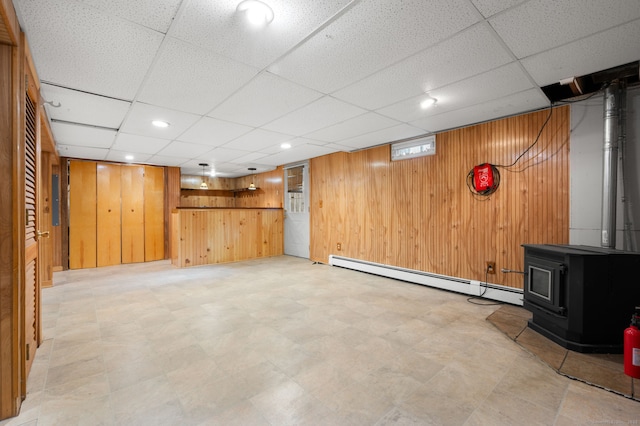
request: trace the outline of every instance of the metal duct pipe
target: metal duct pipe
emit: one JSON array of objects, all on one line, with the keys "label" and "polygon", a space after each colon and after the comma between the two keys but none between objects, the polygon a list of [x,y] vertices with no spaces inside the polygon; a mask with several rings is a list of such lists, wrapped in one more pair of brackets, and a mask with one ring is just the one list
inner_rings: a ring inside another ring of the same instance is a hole
[{"label": "metal duct pipe", "polygon": [[618,141],[620,105],[620,83],[616,80],[609,85],[605,90],[604,99],[604,141],[603,172],[602,216],[601,246],[605,248],[616,248],[616,209],[617,185]]}]

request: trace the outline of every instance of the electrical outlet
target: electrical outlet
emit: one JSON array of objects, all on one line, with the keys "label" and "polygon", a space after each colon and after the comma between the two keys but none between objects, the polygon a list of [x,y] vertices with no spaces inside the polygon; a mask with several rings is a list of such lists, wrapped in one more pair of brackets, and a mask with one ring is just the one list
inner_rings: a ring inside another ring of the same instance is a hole
[{"label": "electrical outlet", "polygon": [[341,243],[337,243],[337,250],[340,251],[341,251],[342,246]]},{"label": "electrical outlet", "polygon": [[493,261],[487,261],[486,264],[486,272],[489,274],[495,274],[496,272],[496,263]]}]

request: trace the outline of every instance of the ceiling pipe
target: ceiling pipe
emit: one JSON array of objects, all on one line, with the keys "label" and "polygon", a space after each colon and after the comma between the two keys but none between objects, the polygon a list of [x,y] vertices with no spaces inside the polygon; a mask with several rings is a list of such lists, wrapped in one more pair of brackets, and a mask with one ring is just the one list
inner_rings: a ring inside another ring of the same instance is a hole
[{"label": "ceiling pipe", "polygon": [[604,137],[602,211],[601,246],[604,248],[610,248],[615,249],[616,245],[616,209],[617,185],[618,141],[620,126],[620,115],[621,105],[620,98],[621,86],[618,80],[615,80],[605,88],[604,99]]}]

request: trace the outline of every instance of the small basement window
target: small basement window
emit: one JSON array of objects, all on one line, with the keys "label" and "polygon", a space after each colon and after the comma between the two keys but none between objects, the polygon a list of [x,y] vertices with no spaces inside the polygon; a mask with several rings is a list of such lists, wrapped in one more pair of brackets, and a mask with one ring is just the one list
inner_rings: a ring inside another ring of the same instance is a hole
[{"label": "small basement window", "polygon": [[394,161],[430,155],[435,155],[436,151],[436,140],[435,135],[430,135],[430,136],[405,142],[396,143],[391,145],[391,160]]}]

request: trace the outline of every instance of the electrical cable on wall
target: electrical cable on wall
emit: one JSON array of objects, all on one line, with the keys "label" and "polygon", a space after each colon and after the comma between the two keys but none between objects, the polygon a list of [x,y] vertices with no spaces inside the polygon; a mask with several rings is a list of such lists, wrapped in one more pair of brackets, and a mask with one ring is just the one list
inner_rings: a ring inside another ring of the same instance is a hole
[{"label": "electrical cable on wall", "polygon": [[495,302],[483,303],[479,303],[474,300],[479,299],[484,299],[484,296],[488,288],[488,279],[489,267],[487,267],[485,271],[485,275],[484,288],[480,295],[467,298],[467,301],[470,303],[483,306],[496,305],[500,305],[504,303],[502,302]]}]

